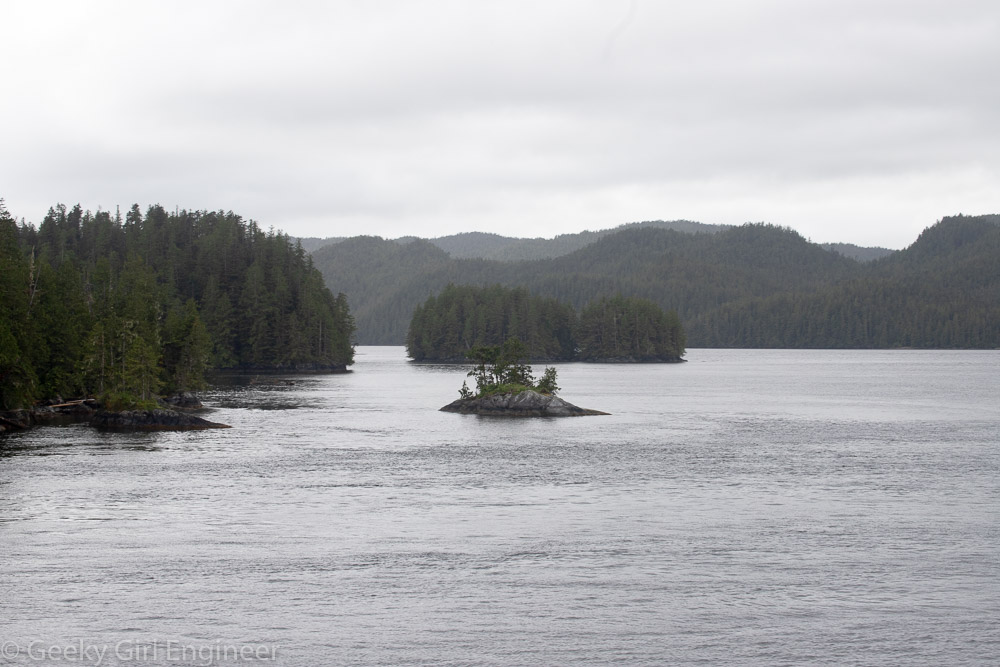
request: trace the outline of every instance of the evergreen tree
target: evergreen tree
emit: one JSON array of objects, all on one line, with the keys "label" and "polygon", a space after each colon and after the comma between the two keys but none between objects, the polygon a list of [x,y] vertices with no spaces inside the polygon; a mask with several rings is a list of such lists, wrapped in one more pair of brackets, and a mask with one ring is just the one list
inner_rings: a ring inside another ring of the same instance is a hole
[{"label": "evergreen tree", "polygon": [[623,296],[605,297],[587,305],[581,312],[578,333],[579,358],[583,360],[654,361],[678,361],[684,353],[684,336],[677,313],[666,313],[650,300]]},{"label": "evergreen tree", "polygon": [[33,400],[37,391],[37,378],[28,357],[25,346],[29,338],[29,299],[31,276],[30,265],[19,249],[17,222],[9,214],[2,199],[0,199],[0,409],[22,408]]},{"label": "evergreen tree", "polygon": [[506,339],[502,345],[494,346],[477,346],[467,352],[467,358],[475,364],[467,375],[475,379],[477,390],[475,394],[470,391],[465,381],[459,391],[462,400],[500,392],[520,391],[524,389],[530,389],[544,393],[553,394],[559,389],[556,383],[556,369],[547,367],[541,381],[536,386],[531,366],[527,364],[528,347],[517,337]]},{"label": "evergreen tree", "polygon": [[205,385],[205,373],[209,366],[211,347],[211,340],[206,328],[199,317],[198,309],[193,299],[189,299],[183,306],[177,306],[170,311],[164,326],[164,368],[168,379],[167,386],[171,391],[184,391],[202,389]]}]

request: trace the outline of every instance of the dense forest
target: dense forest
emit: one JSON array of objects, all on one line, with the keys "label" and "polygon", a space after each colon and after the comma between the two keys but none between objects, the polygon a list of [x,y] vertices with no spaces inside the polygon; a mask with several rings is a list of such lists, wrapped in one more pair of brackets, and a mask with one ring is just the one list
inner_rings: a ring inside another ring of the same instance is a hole
[{"label": "dense forest", "polygon": [[815,290],[795,290],[729,304],[691,319],[690,335],[709,347],[878,348],[1000,348],[1000,215],[948,218],[924,231],[911,247],[878,261],[855,277]]},{"label": "dense forest", "polygon": [[587,304],[581,311],[576,330],[577,358],[586,361],[608,361],[653,362],[679,361],[685,350],[685,335],[678,316],[674,311],[665,312],[649,299],[617,296],[605,297]]},{"label": "dense forest", "polygon": [[406,340],[408,354],[416,361],[464,361],[468,352],[477,348],[500,345],[511,339],[517,339],[524,344],[528,357],[534,360],[639,361],[679,361],[684,353],[684,336],[677,313],[667,313],[648,300],[618,296],[600,299],[585,306],[579,316],[573,308],[554,299],[531,295],[525,288],[511,288],[495,285],[484,287],[447,285],[439,295],[432,296],[414,310]]},{"label": "dense forest", "polygon": [[647,299],[666,311],[677,311],[691,347],[855,347],[1000,348],[1000,253],[997,248],[998,216],[958,216],[944,219],[926,230],[910,248],[861,262],[811,242],[789,229],[757,223],[705,233],[693,233],[644,225],[622,228],[570,253],[545,260],[513,261],[455,258],[429,241],[418,239],[406,244],[372,237],[356,237],[315,250],[312,257],[331,288],[347,294],[358,324],[358,341],[365,344],[402,344],[414,308],[449,284],[522,286],[537,296],[551,297],[578,310],[590,301],[619,294]]},{"label": "dense forest", "polygon": [[338,370],[353,362],[353,322],[344,295],[333,296],[303,249],[281,233],[265,230],[233,213],[190,211],[167,212],[160,206],[150,206],[144,214],[136,204],[126,214],[84,211],[80,206],[51,208],[38,226],[16,221],[0,203],[0,408],[22,407],[44,397],[98,395],[114,406],[147,402],[159,394],[200,388],[209,369]]}]

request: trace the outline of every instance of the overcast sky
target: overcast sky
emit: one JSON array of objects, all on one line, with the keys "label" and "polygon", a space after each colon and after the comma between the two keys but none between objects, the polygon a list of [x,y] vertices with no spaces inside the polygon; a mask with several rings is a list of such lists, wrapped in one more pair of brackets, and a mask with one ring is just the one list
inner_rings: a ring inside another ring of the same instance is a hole
[{"label": "overcast sky", "polygon": [[474,230],[517,236],[548,236],[657,218],[732,224],[761,221],[792,227],[813,240],[904,247],[943,215],[1000,213],[1000,3],[995,0],[700,0],[696,2],[606,0],[469,2],[316,1],[146,2],[7,0],[0,11],[4,55],[0,59],[0,195],[13,215],[36,223],[58,202],[94,210],[159,203],[168,208],[230,210],[298,236],[403,235],[435,236]]}]

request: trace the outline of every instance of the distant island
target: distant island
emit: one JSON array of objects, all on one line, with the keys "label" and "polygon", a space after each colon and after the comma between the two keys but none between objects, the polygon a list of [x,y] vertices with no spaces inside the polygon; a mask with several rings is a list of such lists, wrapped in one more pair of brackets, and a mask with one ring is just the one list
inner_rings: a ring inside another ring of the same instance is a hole
[{"label": "distant island", "polygon": [[207,427],[208,422],[179,414],[176,405],[162,405],[159,399],[205,388],[205,373],[215,369],[262,372],[343,372],[353,361],[353,322],[345,296],[330,293],[306,252],[281,232],[267,231],[231,212],[168,211],[156,204],[144,212],[135,204],[125,214],[58,205],[50,209],[39,226],[15,220],[0,200],[0,410],[8,413],[8,427],[26,423],[20,410],[35,410],[43,420],[46,406],[74,404],[77,413],[98,405],[105,415],[95,425],[107,428]]},{"label": "distant island", "polygon": [[521,417],[552,417],[604,415],[608,413],[577,407],[554,395],[559,389],[556,383],[557,373],[555,368],[546,367],[542,376],[536,383],[531,367],[524,362],[528,351],[526,345],[516,338],[509,338],[502,345],[478,347],[469,351],[468,356],[476,365],[467,375],[476,379],[477,391],[472,393],[465,381],[459,391],[460,398],[441,408],[441,411],[486,416]]},{"label": "distant island", "polygon": [[442,291],[415,308],[408,331],[406,343],[408,355],[416,361],[464,362],[470,350],[483,346],[500,345],[510,337],[524,342],[528,359],[539,361],[641,362],[680,362],[684,354],[685,336],[676,313],[666,312],[651,301],[635,297],[604,297],[588,303],[579,314],[570,306],[553,299],[530,294],[526,289],[495,285],[486,287],[448,285]]}]

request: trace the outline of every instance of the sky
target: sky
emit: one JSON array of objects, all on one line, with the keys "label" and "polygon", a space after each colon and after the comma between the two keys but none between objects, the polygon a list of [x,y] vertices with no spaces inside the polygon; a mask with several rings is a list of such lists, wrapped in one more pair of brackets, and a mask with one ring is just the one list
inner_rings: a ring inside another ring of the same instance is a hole
[{"label": "sky", "polygon": [[439,236],[471,230],[534,237],[608,228],[633,221],[683,219],[720,224],[764,222],[793,228],[812,241],[902,248],[944,215],[1000,213],[1000,3],[995,0],[703,0],[696,2],[613,0],[466,2],[440,0],[216,1],[6,0],[0,12],[4,49],[0,70],[0,195],[14,217],[36,223],[58,202],[95,211],[160,204],[169,209],[228,210],[296,236]]}]

